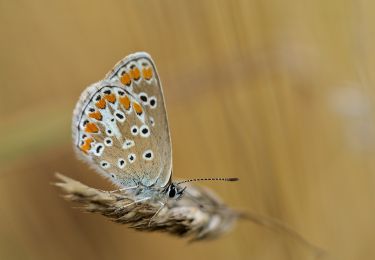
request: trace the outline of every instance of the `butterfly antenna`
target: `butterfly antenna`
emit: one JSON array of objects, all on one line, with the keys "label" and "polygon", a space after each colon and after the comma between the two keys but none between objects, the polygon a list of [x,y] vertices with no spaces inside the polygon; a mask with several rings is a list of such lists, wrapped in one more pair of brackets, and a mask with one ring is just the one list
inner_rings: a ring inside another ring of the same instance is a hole
[{"label": "butterfly antenna", "polygon": [[186,183],[188,182],[205,181],[229,181],[227,182],[237,181],[240,179],[238,178],[194,178],[196,179],[191,179],[182,181],[177,183],[178,184]]}]

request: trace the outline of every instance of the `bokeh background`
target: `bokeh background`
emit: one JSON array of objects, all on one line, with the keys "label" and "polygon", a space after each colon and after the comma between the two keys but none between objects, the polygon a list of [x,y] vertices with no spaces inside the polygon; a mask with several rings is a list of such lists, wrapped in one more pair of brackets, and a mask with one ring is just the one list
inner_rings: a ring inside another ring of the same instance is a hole
[{"label": "bokeh background", "polygon": [[222,176],[236,176],[242,179],[237,183],[200,183],[213,189],[232,207],[278,218],[302,234],[310,241],[328,251],[327,259],[375,259],[375,220],[375,72],[375,2],[362,0],[325,1],[261,0],[205,1],[196,0],[130,1],[122,0],[96,1],[0,0],[0,118],[0,259],[287,259],[315,259],[312,252],[288,236],[259,227],[249,222],[239,222],[233,231],[218,240],[193,244],[164,234],[140,233],[110,222],[100,216],[83,213],[61,198],[62,192],[51,184],[57,171],[98,188],[113,189],[107,182],[75,158],[72,148],[70,127],[72,111],[80,94],[86,86],[101,79],[118,60],[133,52],[142,50],[150,53],[156,62],[163,84],[173,142],[175,176],[182,178]]}]

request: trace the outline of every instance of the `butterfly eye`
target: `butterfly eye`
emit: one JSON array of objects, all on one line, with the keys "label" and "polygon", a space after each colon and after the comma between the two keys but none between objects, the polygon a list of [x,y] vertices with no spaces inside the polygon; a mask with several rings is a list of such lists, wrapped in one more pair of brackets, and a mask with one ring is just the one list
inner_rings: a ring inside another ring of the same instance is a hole
[{"label": "butterfly eye", "polygon": [[175,197],[176,193],[176,190],[174,185],[172,184],[169,191],[169,194],[168,194],[170,198],[171,198]]}]

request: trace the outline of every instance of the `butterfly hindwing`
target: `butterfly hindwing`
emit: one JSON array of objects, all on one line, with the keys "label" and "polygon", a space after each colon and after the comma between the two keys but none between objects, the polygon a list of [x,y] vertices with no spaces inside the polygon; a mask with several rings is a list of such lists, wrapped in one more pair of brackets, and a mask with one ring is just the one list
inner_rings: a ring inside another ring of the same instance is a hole
[{"label": "butterfly hindwing", "polygon": [[104,80],[92,85],[84,91],[77,105],[73,119],[73,131],[78,153],[95,165],[99,172],[110,178],[116,183],[126,187],[141,184],[148,186],[156,184],[163,188],[171,178],[172,157],[171,144],[167,117],[161,84],[154,63],[149,55],[145,53],[136,53],[125,58],[118,63],[111,72],[107,74]]}]

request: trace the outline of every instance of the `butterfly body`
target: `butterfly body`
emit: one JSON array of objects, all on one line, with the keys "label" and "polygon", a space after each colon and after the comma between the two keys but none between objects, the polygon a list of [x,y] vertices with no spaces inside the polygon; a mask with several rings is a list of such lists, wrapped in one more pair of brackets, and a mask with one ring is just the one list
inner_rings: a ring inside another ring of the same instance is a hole
[{"label": "butterfly body", "polygon": [[177,184],[178,183],[170,182],[169,184],[164,187],[150,186],[139,185],[137,186],[133,189],[127,190],[127,194],[128,194],[133,197],[134,201],[138,201],[142,200],[146,198],[148,199],[150,203],[154,203],[155,204],[159,203],[164,204],[168,202],[169,200],[174,199],[178,199],[182,196],[185,189]]}]

